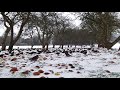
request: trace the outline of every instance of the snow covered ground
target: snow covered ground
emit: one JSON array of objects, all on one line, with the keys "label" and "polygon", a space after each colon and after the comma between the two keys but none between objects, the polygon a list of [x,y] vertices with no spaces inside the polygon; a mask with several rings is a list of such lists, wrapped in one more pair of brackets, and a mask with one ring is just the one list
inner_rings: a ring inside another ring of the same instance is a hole
[{"label": "snow covered ground", "polygon": [[117,43],[111,48],[115,49],[119,49],[120,45],[120,43]]},{"label": "snow covered ground", "polygon": [[[99,52],[94,52],[91,50],[87,50],[87,54],[84,54],[76,51],[81,47],[77,47],[75,52],[73,52],[72,51],[71,56],[68,57],[64,54],[66,53],[60,53],[59,55],[54,52],[48,53],[42,53],[38,54],[36,53],[30,54],[30,52],[36,52],[36,50],[24,49],[26,50],[22,49],[19,51],[24,53],[19,54],[19,52],[18,50],[14,50],[14,55],[10,55],[7,51],[1,51],[0,54],[0,78],[120,78],[120,51],[119,51],[116,49],[112,50],[108,50],[104,48],[98,48],[100,49],[94,48]],[[32,61],[29,59],[33,57],[37,55],[39,56],[37,60],[38,61]],[[51,51],[55,50],[54,49],[50,47],[49,50]],[[24,47],[27,48],[29,47]],[[73,48],[68,48],[71,49]],[[17,46],[16,48],[18,48]],[[22,46],[21,48],[23,48]],[[36,48],[38,48],[37,46]],[[67,50],[67,47],[66,48]]]}]

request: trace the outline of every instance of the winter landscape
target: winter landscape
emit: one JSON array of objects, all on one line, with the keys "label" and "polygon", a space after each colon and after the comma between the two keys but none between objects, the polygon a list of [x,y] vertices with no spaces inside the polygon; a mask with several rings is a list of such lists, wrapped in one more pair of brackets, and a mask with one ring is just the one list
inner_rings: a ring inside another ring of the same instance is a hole
[{"label": "winter landscape", "polygon": [[0,40],[0,78],[120,78],[120,43],[119,45],[120,37],[120,25],[119,12],[62,12],[0,12]]}]

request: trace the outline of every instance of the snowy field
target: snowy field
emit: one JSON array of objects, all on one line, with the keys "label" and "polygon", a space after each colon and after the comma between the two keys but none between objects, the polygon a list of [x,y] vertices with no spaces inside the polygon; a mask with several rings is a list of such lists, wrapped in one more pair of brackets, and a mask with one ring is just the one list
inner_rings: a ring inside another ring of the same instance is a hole
[{"label": "snowy field", "polygon": [[[1,51],[0,54],[0,78],[120,78],[120,51],[116,50],[119,48],[119,44],[116,44],[113,48],[115,49],[111,50],[108,50],[104,48],[94,48],[94,51],[86,49],[83,49],[88,51],[86,52],[88,53],[84,54],[80,52],[83,50],[79,45],[75,50],[74,47],[69,48],[65,47],[65,50],[70,49],[68,50],[73,50],[74,48],[74,52],[72,52],[71,51],[70,56],[66,56],[65,53],[59,52],[59,54],[56,53],[60,50],[62,51],[61,49],[57,50],[58,46],[54,49],[51,45],[49,48],[49,52],[43,52],[38,54],[37,49],[33,49],[33,50],[26,48],[32,48],[29,46],[14,46],[14,49],[20,48],[20,50],[14,50],[14,54],[12,55],[7,52],[9,51]],[[32,58],[38,55],[38,58],[35,60]],[[37,46],[36,46],[33,48],[42,48]],[[88,46],[84,48],[89,48],[89,46]]]},{"label": "snowy field", "polygon": [[[31,46],[13,46],[14,49],[17,49],[20,48],[21,49],[31,48]],[[42,48],[42,46],[37,46],[37,45],[33,46],[33,48]],[[49,48],[52,48],[53,46],[52,45],[49,45]],[[57,45],[54,47],[59,48],[59,45]],[[69,47],[67,45],[64,45],[65,48]],[[76,46],[77,48],[81,48],[81,46]],[[6,49],[8,49],[8,46],[6,46]],[[90,47],[89,45],[88,46],[85,46],[85,47]],[[1,49],[1,46],[0,46],[0,49]],[[73,48],[74,46],[72,46]],[[83,47],[84,47],[84,46]]]}]

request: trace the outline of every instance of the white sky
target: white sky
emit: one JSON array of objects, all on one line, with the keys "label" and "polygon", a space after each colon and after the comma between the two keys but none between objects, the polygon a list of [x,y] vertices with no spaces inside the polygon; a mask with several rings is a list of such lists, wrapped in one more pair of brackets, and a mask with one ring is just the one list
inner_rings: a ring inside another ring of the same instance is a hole
[{"label": "white sky", "polygon": [[68,12],[64,12],[63,15],[66,16],[70,17],[73,21],[72,21],[74,25],[79,26],[81,22],[78,18],[77,20],[76,17],[72,14]]}]

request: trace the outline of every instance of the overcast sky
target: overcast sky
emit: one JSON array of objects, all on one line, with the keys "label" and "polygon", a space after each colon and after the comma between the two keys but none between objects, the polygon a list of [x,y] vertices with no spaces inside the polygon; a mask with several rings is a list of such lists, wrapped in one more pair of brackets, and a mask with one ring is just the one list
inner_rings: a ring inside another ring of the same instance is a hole
[{"label": "overcast sky", "polygon": [[79,26],[81,22],[78,18],[77,20],[76,17],[72,14],[68,12],[64,12],[63,15],[66,16],[71,17],[69,18],[73,19],[72,23],[77,26]]}]

